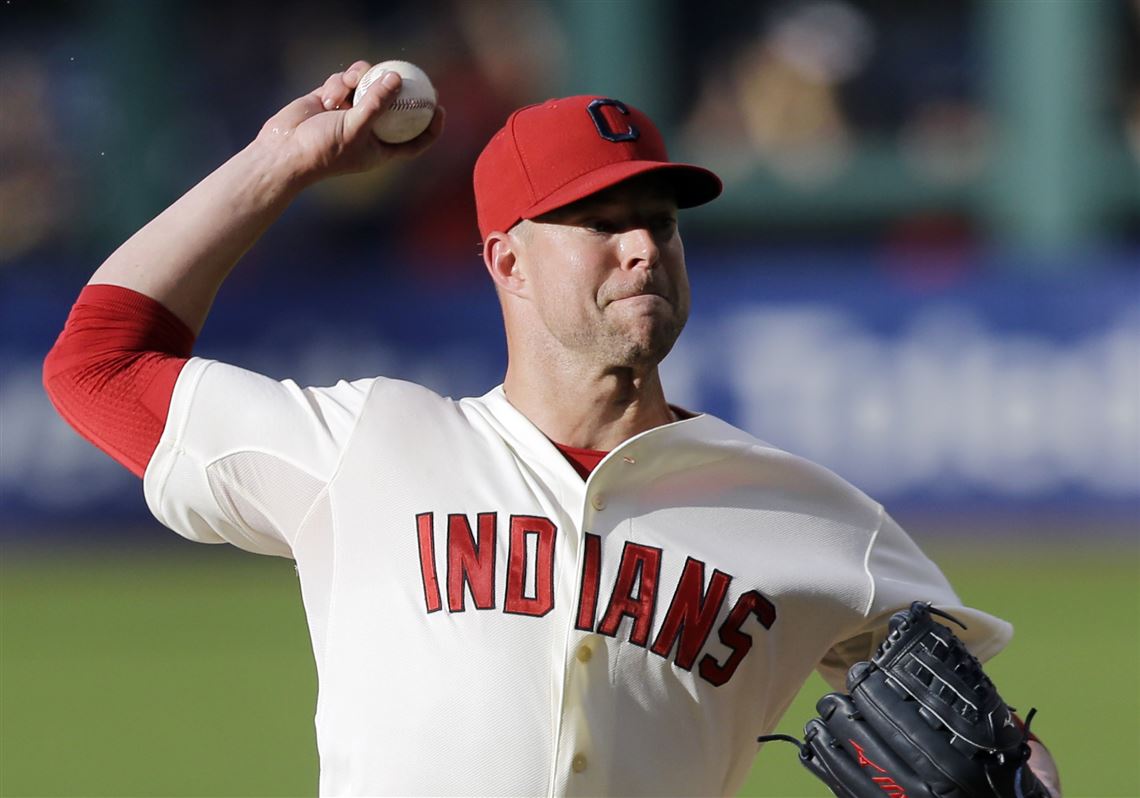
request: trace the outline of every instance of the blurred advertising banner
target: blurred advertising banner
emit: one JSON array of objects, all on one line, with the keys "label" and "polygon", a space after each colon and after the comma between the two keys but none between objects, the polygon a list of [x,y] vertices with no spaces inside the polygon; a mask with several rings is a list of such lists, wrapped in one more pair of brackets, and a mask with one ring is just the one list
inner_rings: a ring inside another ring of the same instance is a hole
[{"label": "blurred advertising banner", "polygon": [[[775,445],[822,463],[883,502],[954,509],[999,506],[1038,510],[1059,507],[1130,513],[1140,506],[1140,280],[1134,269],[1071,270],[1043,276],[1009,269],[991,271],[1002,276],[959,276],[935,285],[836,257],[797,264],[791,255],[689,251],[694,297],[691,324],[662,368],[668,395],[679,406],[716,413]],[[486,280],[404,283],[361,271],[330,282],[264,286],[241,280],[225,289],[199,343],[197,353],[312,385],[379,374],[418,381],[452,397],[481,393],[499,383],[506,362],[496,300]],[[136,520],[146,516],[140,483],[72,432],[53,412],[40,386],[40,361],[60,328],[78,285],[11,284],[5,288],[0,406],[0,515],[22,526],[56,522]]]}]

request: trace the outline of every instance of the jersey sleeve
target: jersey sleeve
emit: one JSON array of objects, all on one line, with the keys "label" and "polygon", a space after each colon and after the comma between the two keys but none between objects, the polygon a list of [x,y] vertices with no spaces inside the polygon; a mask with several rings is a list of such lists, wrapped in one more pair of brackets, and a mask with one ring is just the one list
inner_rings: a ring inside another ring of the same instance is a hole
[{"label": "jersey sleeve", "polygon": [[985,661],[1003,649],[1012,637],[1013,627],[1008,622],[982,611],[965,606],[937,565],[928,558],[908,534],[888,515],[884,514],[879,528],[873,536],[866,552],[865,571],[870,587],[870,594],[864,613],[864,621],[851,636],[834,646],[820,664],[817,670],[834,689],[845,690],[846,671],[856,662],[868,660],[885,636],[890,615],[917,600],[926,601],[956,617],[966,625],[966,629],[955,627],[953,631],[979,660]]},{"label": "jersey sleeve", "polygon": [[289,557],[305,517],[324,492],[355,426],[373,381],[341,382],[330,388],[303,388],[291,381],[277,381],[263,375],[215,361],[193,358],[185,365],[173,391],[167,422],[144,476],[144,490],[148,507],[159,521],[190,540],[211,543],[227,542],[251,552]]}]

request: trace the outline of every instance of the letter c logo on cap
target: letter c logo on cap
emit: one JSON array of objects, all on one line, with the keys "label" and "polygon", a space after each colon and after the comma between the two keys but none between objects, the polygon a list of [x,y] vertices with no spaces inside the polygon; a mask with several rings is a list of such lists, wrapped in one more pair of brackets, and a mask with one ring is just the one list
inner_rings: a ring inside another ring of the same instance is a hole
[{"label": "letter c logo on cap", "polygon": [[606,106],[611,106],[624,115],[629,115],[629,110],[623,103],[617,100],[605,98],[592,100],[586,109],[589,114],[600,136],[604,139],[611,142],[633,141],[639,138],[640,132],[633,124],[627,124],[627,129],[623,132],[617,132],[612,129],[608,121],[603,115],[601,109]]}]

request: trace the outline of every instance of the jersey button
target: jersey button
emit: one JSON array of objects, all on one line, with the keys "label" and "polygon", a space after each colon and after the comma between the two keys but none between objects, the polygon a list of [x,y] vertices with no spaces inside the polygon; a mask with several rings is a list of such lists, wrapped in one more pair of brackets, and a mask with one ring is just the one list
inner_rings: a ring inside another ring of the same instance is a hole
[{"label": "jersey button", "polygon": [[578,649],[576,653],[576,658],[582,663],[586,663],[590,661],[592,657],[592,648],[587,644],[582,644]]},{"label": "jersey button", "polygon": [[571,765],[574,772],[580,773],[586,770],[588,766],[588,762],[586,756],[582,753],[578,753],[573,757]]},{"label": "jersey button", "polygon": [[591,500],[591,504],[593,508],[600,511],[604,509],[606,505],[603,495],[599,493],[594,495]]}]

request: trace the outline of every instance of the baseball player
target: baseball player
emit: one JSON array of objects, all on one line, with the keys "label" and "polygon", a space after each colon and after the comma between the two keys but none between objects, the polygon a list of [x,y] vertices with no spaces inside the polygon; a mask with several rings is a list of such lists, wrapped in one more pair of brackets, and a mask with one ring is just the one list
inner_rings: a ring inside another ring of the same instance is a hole
[{"label": "baseball player", "polygon": [[[946,580],[882,507],[827,470],[763,442],[717,418],[668,404],[657,369],[683,329],[691,305],[677,211],[715,199],[722,183],[705,168],[670,162],[661,136],[645,114],[617,99],[581,95],[516,110],[486,146],[473,170],[484,263],[502,306],[510,362],[502,383],[482,396],[455,400],[407,382],[382,377],[308,388],[190,354],[216,292],[234,264],[303,189],[325,178],[420,154],[442,134],[442,108],[426,132],[408,144],[384,145],[369,130],[399,90],[400,76],[390,72],[353,107],[349,97],[368,64],[358,61],[271,117],[254,141],[130,238],[93,274],[44,366],[45,387],[59,411],[78,431],[143,479],[147,505],[161,522],[189,539],[295,559],[320,683],[316,723],[323,795],[732,795],[740,788],[758,749],[757,736],[772,731],[813,668],[839,688],[850,666],[871,656],[891,613],[919,598],[952,612],[970,626],[961,636],[981,659],[998,652],[1012,635],[1008,623],[962,605]],[[1048,755],[1038,746],[1031,767],[1045,779],[1054,779]]]}]

